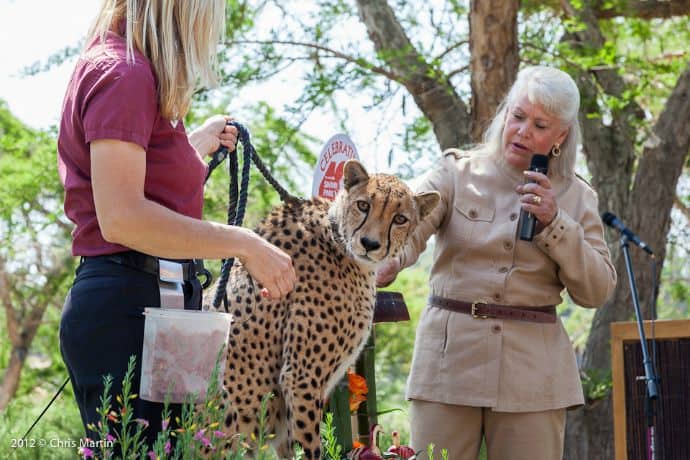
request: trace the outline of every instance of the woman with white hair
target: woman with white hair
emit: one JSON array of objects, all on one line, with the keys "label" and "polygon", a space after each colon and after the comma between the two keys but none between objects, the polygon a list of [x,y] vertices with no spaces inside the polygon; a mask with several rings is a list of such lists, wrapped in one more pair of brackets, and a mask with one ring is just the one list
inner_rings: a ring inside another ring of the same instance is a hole
[{"label": "woman with white hair", "polygon": [[[452,460],[476,459],[483,438],[486,442],[489,460],[562,459],[566,410],[585,403],[574,351],[555,309],[565,288],[575,303],[585,307],[599,307],[606,301],[616,285],[616,275],[604,238],[597,207],[597,195],[588,184],[573,172],[579,139],[579,90],[569,75],[554,68],[538,66],[522,69],[486,132],[483,143],[470,151],[445,150],[442,165],[427,176],[419,189],[440,191],[441,203],[421,225],[401,257],[378,271],[378,284],[390,284],[400,269],[414,264],[432,234],[437,235],[430,277],[430,298],[418,325],[412,366],[406,395],[411,401],[411,446],[423,450],[430,444],[447,449]],[[532,241],[519,239],[520,212],[531,213],[537,221]],[[528,170],[534,153],[548,155],[548,174]]]},{"label": "woman with white hair", "polygon": [[[218,115],[210,118],[198,129],[188,134],[182,121],[188,110],[196,88],[215,84],[215,58],[225,27],[225,0],[104,0],[71,78],[65,96],[58,140],[58,167],[65,190],[64,212],[74,223],[72,253],[82,259],[63,311],[60,327],[60,348],[69,373],[87,436],[97,439],[90,427],[97,424],[104,374],[113,376],[112,397],[119,393],[130,355],[138,357],[132,391],[139,394],[144,325],[143,308],[161,306],[163,291],[159,290],[160,261],[173,259],[177,269],[185,308],[201,308],[200,284],[191,259],[238,257],[264,289],[263,295],[279,298],[291,292],[296,278],[290,257],[249,230],[201,220],[204,180],[208,169],[203,158],[223,146],[234,149],[238,130],[225,124],[230,118]],[[136,399],[132,401],[134,417],[147,420],[148,428],[143,432],[150,445],[160,430],[163,405]],[[172,424],[181,406],[173,405]],[[213,350],[197,350],[201,353],[217,353]]]}]

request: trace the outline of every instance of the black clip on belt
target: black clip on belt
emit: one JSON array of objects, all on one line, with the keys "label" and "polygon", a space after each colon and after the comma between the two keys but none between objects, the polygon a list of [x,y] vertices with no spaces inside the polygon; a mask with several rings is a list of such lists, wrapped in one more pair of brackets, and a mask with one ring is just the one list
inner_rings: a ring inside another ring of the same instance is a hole
[{"label": "black clip on belt", "polygon": [[200,281],[203,290],[209,287],[212,281],[212,275],[204,266],[202,259],[194,259],[193,262],[180,262],[170,261],[134,251],[128,251],[126,252],[106,255],[82,257],[82,262],[87,259],[95,259],[106,260],[114,263],[132,268],[155,276],[165,281],[179,281],[180,279],[184,281],[189,281],[197,277],[204,277],[203,282]]}]

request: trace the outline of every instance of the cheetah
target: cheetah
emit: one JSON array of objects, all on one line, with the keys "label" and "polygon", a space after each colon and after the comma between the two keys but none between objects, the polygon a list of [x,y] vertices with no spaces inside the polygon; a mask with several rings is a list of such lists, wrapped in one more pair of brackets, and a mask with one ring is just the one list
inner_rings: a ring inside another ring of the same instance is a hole
[{"label": "cheetah", "polygon": [[320,426],[324,401],[358,356],[371,330],[376,291],[375,272],[377,264],[399,254],[417,225],[439,202],[440,196],[436,191],[414,195],[406,185],[394,176],[381,174],[369,175],[359,162],[350,159],[344,166],[344,188],[332,203],[319,199],[305,200],[277,207],[257,228],[258,234],[290,255],[298,278],[293,291],[281,299],[273,300],[260,296],[261,287],[238,262],[233,266],[227,286],[229,306],[218,308],[233,315],[225,368],[223,402],[226,439],[233,440],[239,432],[248,440],[258,432],[257,416],[262,398],[270,392],[275,396],[268,404],[266,429],[277,436],[274,443],[281,458],[286,457],[295,443],[301,444],[306,459],[321,458]]}]

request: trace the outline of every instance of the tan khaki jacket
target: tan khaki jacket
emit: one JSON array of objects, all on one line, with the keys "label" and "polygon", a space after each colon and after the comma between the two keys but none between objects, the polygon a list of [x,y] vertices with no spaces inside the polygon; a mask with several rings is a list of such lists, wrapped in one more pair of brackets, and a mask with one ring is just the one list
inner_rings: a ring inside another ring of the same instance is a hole
[{"label": "tan khaki jacket", "polygon": [[[408,266],[415,262],[432,233],[437,236],[430,278],[430,294],[468,302],[481,301],[506,305],[539,306],[560,304],[564,288],[577,304],[587,307],[597,307],[603,304],[615,288],[616,276],[603,235],[602,224],[598,214],[596,193],[580,178],[550,177],[559,209],[556,219],[530,242],[517,239],[520,206],[515,187],[524,182],[524,174],[503,163],[502,157],[471,155],[455,151],[445,155],[441,166],[426,177],[419,190],[439,190],[442,202],[419,227],[401,258],[402,266]],[[539,411],[582,405],[584,399],[573,348],[560,320],[553,324],[494,319],[475,319],[468,315],[427,306],[421,316],[417,330],[413,361],[407,391],[407,398],[462,405],[488,407],[507,412]]]}]

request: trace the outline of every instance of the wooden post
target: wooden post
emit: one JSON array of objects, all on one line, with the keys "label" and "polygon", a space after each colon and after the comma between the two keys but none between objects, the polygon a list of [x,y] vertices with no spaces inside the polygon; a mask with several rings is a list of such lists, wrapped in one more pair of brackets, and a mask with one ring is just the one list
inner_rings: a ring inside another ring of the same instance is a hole
[{"label": "wooden post", "polygon": [[366,401],[361,404],[357,412],[357,418],[358,440],[368,445],[369,441],[368,437],[371,426],[377,423],[376,385],[375,378],[375,331],[373,328],[369,339],[356,363],[356,373],[362,376],[366,379],[368,392]]},{"label": "wooden post", "polygon": [[[349,408],[349,391],[347,375],[336,387],[330,399],[329,408],[333,412],[337,438],[345,453],[352,450],[353,432],[353,425],[356,425],[357,435],[357,440],[368,445],[370,428],[377,423],[376,388],[375,375],[375,330],[373,324],[369,338],[355,364],[355,372],[366,379],[368,391],[366,401],[360,405],[355,417],[350,417]],[[396,292],[380,291],[377,294],[373,323],[404,321],[409,320],[409,314],[402,295]]]},{"label": "wooden post", "polygon": [[352,450],[352,442],[353,440],[349,406],[349,390],[347,377],[344,377],[335,387],[329,399],[328,410],[332,412],[335,428],[336,437],[338,442],[342,447],[344,454]]}]

